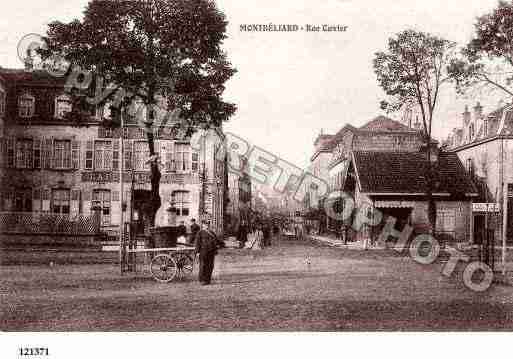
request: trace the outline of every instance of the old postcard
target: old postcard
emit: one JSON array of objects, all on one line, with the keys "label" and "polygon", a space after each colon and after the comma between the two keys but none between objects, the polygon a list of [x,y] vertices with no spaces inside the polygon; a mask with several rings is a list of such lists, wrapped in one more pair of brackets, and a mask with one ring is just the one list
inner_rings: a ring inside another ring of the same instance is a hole
[{"label": "old postcard", "polygon": [[[451,1],[259,0],[23,0],[3,3],[0,18],[0,318],[1,358],[150,357],[176,355],[264,356],[269,355],[317,356],[334,354],[342,342],[348,356],[365,352],[368,356],[417,352],[429,341],[437,341],[446,353],[481,355],[498,345],[477,340],[467,332],[507,332],[513,330],[513,2],[492,0]],[[458,336],[448,340],[446,332],[458,332]]]}]

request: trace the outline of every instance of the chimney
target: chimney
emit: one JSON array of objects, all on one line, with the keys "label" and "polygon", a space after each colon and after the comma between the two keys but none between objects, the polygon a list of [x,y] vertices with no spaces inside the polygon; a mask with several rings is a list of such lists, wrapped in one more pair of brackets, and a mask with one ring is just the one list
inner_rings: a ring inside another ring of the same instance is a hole
[{"label": "chimney", "polygon": [[483,114],[483,108],[480,103],[481,102],[477,102],[475,107],[474,108],[474,118],[477,124],[482,118]]},{"label": "chimney", "polygon": [[467,104],[465,107],[465,110],[462,115],[463,115],[463,128],[466,128],[470,122],[471,118],[471,114],[470,113]]}]

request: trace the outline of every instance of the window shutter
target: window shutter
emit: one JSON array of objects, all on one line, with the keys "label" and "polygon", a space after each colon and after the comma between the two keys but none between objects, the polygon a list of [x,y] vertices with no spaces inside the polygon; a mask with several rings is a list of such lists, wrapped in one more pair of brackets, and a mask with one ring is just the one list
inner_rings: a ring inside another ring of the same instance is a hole
[{"label": "window shutter", "polygon": [[171,172],[175,171],[174,158],[174,152],[173,154],[174,149],[174,145],[172,141],[170,141],[166,147],[165,149],[165,153],[163,155],[163,160],[165,165],[165,169],[167,172]]},{"label": "window shutter", "polygon": [[[5,147],[5,138],[0,138],[0,168],[2,168],[6,165],[4,165],[5,161],[5,152],[6,154]],[[1,200],[0,198],[0,202],[1,204]]]},{"label": "window shutter", "polygon": [[80,189],[72,189],[71,192],[70,214],[71,218],[73,218],[78,217],[80,210],[80,195],[81,193]]},{"label": "window shutter", "polygon": [[53,138],[46,138],[44,141],[44,149],[45,161],[44,168],[49,169],[53,168]]},{"label": "window shutter", "polygon": [[113,139],[112,154],[112,170],[119,170],[120,164],[120,144],[119,140],[115,139],[114,141]]},{"label": "window shutter", "polygon": [[193,172],[198,172],[199,168],[199,154],[197,151],[193,150],[192,149],[191,156],[192,161],[191,164],[191,168]]},{"label": "window shutter", "polygon": [[80,142],[76,140],[72,140],[71,147],[71,152],[72,168],[75,169],[79,169],[80,167]]},{"label": "window shutter", "polygon": [[15,140],[14,138],[10,138],[8,139],[7,140],[7,165],[6,167],[10,168],[14,168],[15,166]]},{"label": "window shutter", "polygon": [[42,155],[41,150],[41,140],[39,139],[34,139],[33,142],[33,168],[39,169],[41,166]]},{"label": "window shutter", "polygon": [[81,193],[82,199],[82,213],[87,216],[89,216],[91,213],[91,204],[92,206],[91,199],[91,191],[89,190],[85,190]]},{"label": "window shutter", "polygon": [[94,142],[91,140],[86,142],[85,159],[84,169],[92,170],[93,168],[93,162],[94,146]]},{"label": "window shutter", "polygon": [[48,212],[50,211],[50,201],[51,191],[48,189],[44,189],[42,192],[42,210]]},{"label": "window shutter", "polygon": [[33,190],[32,203],[32,208],[34,212],[39,212],[41,209],[41,194],[42,196],[41,189],[39,189],[37,188]]},{"label": "window shutter", "polygon": [[124,169],[127,170],[131,170],[132,168],[132,164],[133,148],[132,150],[133,142],[131,141],[125,141],[124,144],[124,155],[123,160],[125,161],[124,164]]}]

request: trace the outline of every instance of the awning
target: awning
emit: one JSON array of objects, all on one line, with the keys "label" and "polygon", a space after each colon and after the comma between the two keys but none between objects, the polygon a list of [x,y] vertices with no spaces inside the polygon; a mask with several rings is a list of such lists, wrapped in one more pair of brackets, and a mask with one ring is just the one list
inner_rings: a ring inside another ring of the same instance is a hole
[{"label": "awning", "polygon": [[413,208],[415,204],[415,202],[411,201],[404,201],[397,200],[393,201],[375,201],[374,203],[374,207],[377,208]]}]

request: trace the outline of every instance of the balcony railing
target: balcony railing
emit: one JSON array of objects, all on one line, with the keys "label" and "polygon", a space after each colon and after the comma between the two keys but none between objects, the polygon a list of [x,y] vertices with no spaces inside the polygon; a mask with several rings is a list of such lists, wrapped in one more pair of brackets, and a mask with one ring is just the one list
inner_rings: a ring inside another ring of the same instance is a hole
[{"label": "balcony railing", "polygon": [[93,214],[89,216],[79,215],[72,217],[65,215],[41,212],[0,212],[0,233],[7,234],[79,234],[83,235],[88,234],[97,234],[100,230],[100,219],[99,215]]}]

